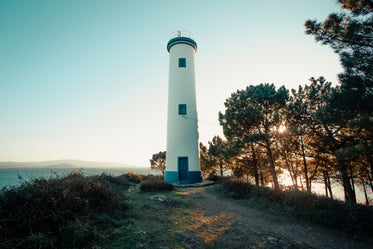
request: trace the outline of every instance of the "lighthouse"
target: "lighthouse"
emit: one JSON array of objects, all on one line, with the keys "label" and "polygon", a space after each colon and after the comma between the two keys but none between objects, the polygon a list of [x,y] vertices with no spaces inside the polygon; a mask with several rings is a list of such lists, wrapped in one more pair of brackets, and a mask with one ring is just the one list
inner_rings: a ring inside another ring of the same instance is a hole
[{"label": "lighthouse", "polygon": [[167,49],[169,53],[169,75],[168,98],[167,140],[167,153],[166,160],[165,181],[175,184],[190,184],[197,183],[202,181],[199,158],[198,133],[198,125],[196,101],[195,72],[195,54],[197,50],[197,44],[189,32],[178,31],[172,35],[167,44]]}]

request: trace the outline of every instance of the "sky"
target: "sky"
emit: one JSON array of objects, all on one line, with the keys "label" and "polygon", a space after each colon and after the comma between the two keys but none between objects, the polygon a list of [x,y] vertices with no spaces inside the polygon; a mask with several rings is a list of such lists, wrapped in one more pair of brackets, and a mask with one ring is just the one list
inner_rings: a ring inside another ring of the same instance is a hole
[{"label": "sky", "polygon": [[308,83],[309,78],[323,76],[329,81],[338,84],[337,74],[342,72],[338,56],[331,48],[315,42],[313,37],[304,33],[304,22],[308,19],[324,20],[330,13],[341,11],[335,0],[241,0],[208,0],[200,1],[160,0],[156,1],[136,0],[66,0],[62,1],[40,0],[0,0],[0,161],[37,161],[63,159],[73,159],[93,161],[119,162],[139,166],[148,166],[152,154],[166,150],[168,71],[169,56],[166,47],[172,33],[178,30],[187,30],[193,34],[198,47],[196,55],[196,86],[200,141],[206,144],[216,135],[224,136],[218,120],[219,111],[224,112],[224,102],[233,92],[262,83],[273,83],[278,87],[283,85],[289,90]]}]

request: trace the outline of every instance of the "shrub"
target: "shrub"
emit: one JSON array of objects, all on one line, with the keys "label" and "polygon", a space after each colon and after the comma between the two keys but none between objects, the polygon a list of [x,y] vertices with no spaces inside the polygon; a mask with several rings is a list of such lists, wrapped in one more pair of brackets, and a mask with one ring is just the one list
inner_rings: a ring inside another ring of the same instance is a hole
[{"label": "shrub", "polygon": [[142,180],[142,176],[138,174],[130,173],[124,173],[123,172],[122,177],[124,177],[130,182],[136,183],[140,183]]},{"label": "shrub", "polygon": [[235,181],[238,178],[234,176],[221,176],[214,174],[216,173],[212,173],[208,175],[207,180],[213,181],[217,183],[222,183]]},{"label": "shrub", "polygon": [[140,190],[145,191],[168,191],[173,190],[173,185],[169,183],[164,181],[161,177],[153,176],[149,176],[141,183],[140,188]]},{"label": "shrub", "polygon": [[340,201],[334,200],[298,190],[284,190],[286,191],[277,190],[261,187],[256,187],[252,184],[240,182],[227,182],[223,183],[223,190],[233,198],[254,198],[263,203],[268,203],[267,209],[270,210],[272,206],[276,206],[277,209],[282,207],[287,215],[296,217],[300,219],[323,225],[331,228],[335,228],[346,232],[359,233],[372,235],[373,227],[373,207],[361,205],[350,205]]},{"label": "shrub", "polygon": [[207,178],[207,180],[213,181],[217,182],[219,177],[220,176],[215,175],[217,174],[211,173],[210,173]]},{"label": "shrub", "polygon": [[95,224],[103,213],[112,213],[117,210],[123,211],[127,208],[123,194],[114,187],[104,187],[105,185],[110,186],[115,186],[111,183],[118,181],[110,176],[105,175],[89,178],[75,172],[63,178],[39,179],[24,183],[20,186],[8,189],[3,189],[0,193],[0,248],[73,248],[90,247],[96,242],[103,239],[102,234],[101,227]]},{"label": "shrub", "polygon": [[239,198],[237,199],[244,198],[245,198],[249,196],[249,194],[253,189],[252,185],[245,183],[233,181],[224,181],[223,184],[225,191],[229,192],[233,198]]},{"label": "shrub", "polygon": [[142,181],[149,180],[147,179],[159,178],[157,179],[162,180],[165,178],[160,175],[155,175],[149,174],[147,175],[142,175]]},{"label": "shrub", "polygon": [[123,176],[124,175],[113,177],[115,176],[113,176],[109,174],[103,173],[100,175],[91,176],[90,179],[92,179],[92,181],[105,185],[105,187],[110,186],[120,187],[124,187],[125,188],[129,186],[129,182],[127,177]]}]

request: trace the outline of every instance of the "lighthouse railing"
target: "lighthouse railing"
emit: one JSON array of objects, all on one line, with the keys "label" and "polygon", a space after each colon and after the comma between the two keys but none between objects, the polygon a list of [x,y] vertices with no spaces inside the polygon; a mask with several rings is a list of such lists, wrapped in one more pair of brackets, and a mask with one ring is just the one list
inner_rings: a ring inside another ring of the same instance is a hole
[{"label": "lighthouse railing", "polygon": [[194,37],[191,32],[186,31],[182,30],[178,31],[176,31],[172,33],[171,32],[170,39],[171,39],[179,37],[185,37],[189,38],[193,40],[195,40]]}]

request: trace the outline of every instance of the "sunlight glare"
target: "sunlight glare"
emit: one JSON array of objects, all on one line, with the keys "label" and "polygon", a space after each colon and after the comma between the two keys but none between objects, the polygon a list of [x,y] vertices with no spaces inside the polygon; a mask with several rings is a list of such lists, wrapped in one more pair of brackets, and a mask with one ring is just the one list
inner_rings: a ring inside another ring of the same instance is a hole
[{"label": "sunlight glare", "polygon": [[282,125],[280,125],[278,129],[279,134],[280,133],[282,133],[286,130],[286,126]]}]

